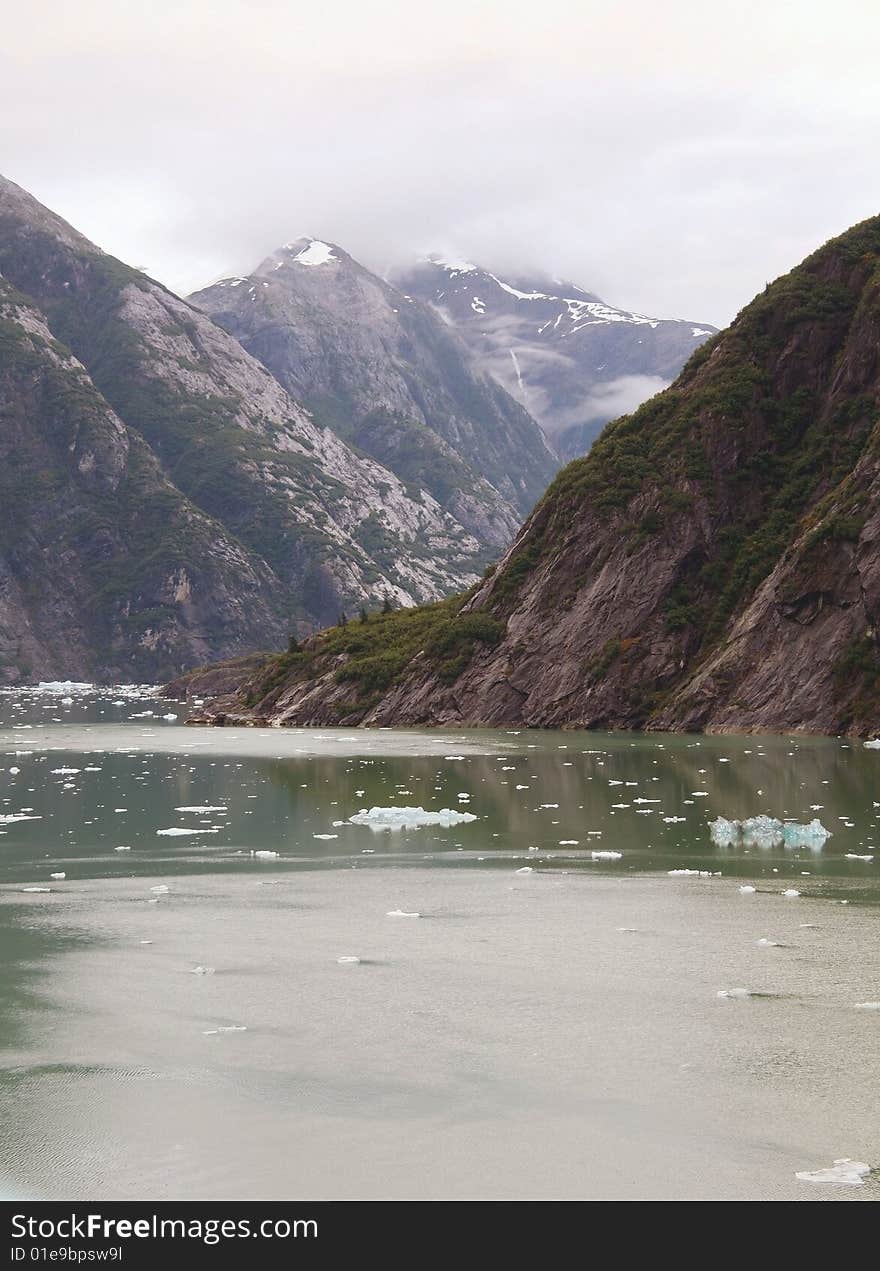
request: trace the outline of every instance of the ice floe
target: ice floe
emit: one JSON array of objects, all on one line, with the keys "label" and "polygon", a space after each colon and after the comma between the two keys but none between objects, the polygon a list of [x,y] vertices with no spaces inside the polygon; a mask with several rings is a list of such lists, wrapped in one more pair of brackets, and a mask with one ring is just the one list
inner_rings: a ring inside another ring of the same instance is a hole
[{"label": "ice floe", "polygon": [[789,846],[821,846],[832,834],[816,817],[806,825],[783,821],[762,814],[744,820],[730,819],[720,816],[709,824],[712,841],[719,846],[743,845],[763,847]]},{"label": "ice floe", "polygon": [[399,909],[387,912],[386,916],[390,916],[406,918],[420,918],[421,914],[416,911],[406,911]]},{"label": "ice floe", "polygon": [[159,829],[155,833],[160,836],[189,836],[207,833],[219,833],[218,829],[205,827],[199,828],[192,828],[170,827],[171,828]]},{"label": "ice floe", "polygon": [[866,1176],[871,1173],[871,1167],[867,1164],[847,1158],[841,1158],[835,1160],[832,1166],[812,1171],[796,1171],[795,1175],[799,1180],[813,1183],[852,1186],[863,1186]]},{"label": "ice floe", "polygon": [[689,868],[680,868],[667,871],[668,876],[674,876],[711,877],[721,877],[721,871],[712,871]]},{"label": "ice floe", "polygon": [[383,807],[375,806],[369,809],[363,809],[349,818],[351,824],[364,825],[379,830],[409,829],[425,826],[440,826],[446,828],[479,819],[471,812],[461,812],[446,808],[438,811],[427,811],[421,807]]}]

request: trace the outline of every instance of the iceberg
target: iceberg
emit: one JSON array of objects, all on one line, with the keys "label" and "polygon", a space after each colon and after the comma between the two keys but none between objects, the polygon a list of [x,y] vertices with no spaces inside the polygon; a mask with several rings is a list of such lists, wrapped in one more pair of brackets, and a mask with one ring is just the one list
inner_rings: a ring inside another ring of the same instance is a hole
[{"label": "iceberg", "polygon": [[847,1158],[841,1158],[834,1161],[833,1166],[813,1171],[798,1171],[795,1175],[799,1180],[815,1183],[822,1183],[853,1186],[863,1186],[865,1177],[871,1173],[871,1167],[867,1164]]},{"label": "iceberg", "polygon": [[744,820],[728,819],[722,816],[709,823],[711,838],[716,845],[724,847],[742,845],[771,848],[780,846],[793,847],[803,846],[822,847],[831,834],[816,817],[807,824],[784,822],[762,814]]},{"label": "iceberg", "polygon": [[350,817],[350,824],[365,825],[375,830],[392,830],[418,828],[424,826],[438,826],[446,828],[478,819],[473,813],[461,812],[446,808],[439,811],[427,811],[421,807],[376,807],[364,809]]},{"label": "iceberg", "polygon": [[208,833],[216,833],[219,831],[215,828],[193,828],[171,827],[169,828],[159,829],[155,832],[159,836],[187,836],[198,835]]}]

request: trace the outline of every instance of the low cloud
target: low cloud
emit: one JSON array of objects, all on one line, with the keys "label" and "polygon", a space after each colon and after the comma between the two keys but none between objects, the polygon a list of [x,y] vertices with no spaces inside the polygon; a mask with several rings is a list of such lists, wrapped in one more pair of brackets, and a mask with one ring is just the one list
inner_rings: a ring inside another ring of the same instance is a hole
[{"label": "low cloud", "polygon": [[603,0],[447,0],[443,8],[397,0],[329,0],[316,7],[292,0],[196,0],[140,6],[108,0],[46,5],[38,2],[5,12],[0,59],[0,151],[4,174],[25,186],[108,250],[139,265],[184,295],[218,276],[247,271],[279,245],[305,232],[331,238],[379,273],[425,249],[444,246],[517,277],[532,268],[568,278],[625,309],[722,325],[767,283],[828,238],[880,208],[880,165],[869,162],[880,127],[880,91],[876,68],[880,7],[861,0],[799,0],[797,4],[759,0],[630,0],[623,6]]},{"label": "low cloud", "polygon": [[561,429],[577,424],[610,420],[630,413],[643,403],[668,387],[670,382],[658,376],[644,375],[625,375],[595,386],[580,405],[558,416],[556,422]]}]

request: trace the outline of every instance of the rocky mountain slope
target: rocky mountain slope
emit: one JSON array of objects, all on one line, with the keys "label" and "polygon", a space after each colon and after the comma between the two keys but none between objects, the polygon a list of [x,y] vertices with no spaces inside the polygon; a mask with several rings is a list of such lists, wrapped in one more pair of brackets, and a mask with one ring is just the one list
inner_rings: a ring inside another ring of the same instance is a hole
[{"label": "rocky mountain slope", "polygon": [[[488,550],[416,480],[405,485],[393,472],[319,425],[239,343],[197,310],[148,278],[107,255],[17,186],[0,177],[0,258],[7,339],[0,404],[7,480],[23,499],[30,491],[29,537],[15,544],[24,523],[14,518],[0,547],[4,599],[0,613],[0,635],[7,679],[32,675],[165,675],[193,661],[275,644],[291,629],[302,632],[336,619],[340,609],[379,604],[386,595],[401,605],[437,598],[478,578]],[[78,457],[79,420],[100,418],[101,448]],[[67,560],[82,584],[82,594],[50,607],[54,576],[63,588]],[[100,560],[117,560],[112,579],[88,571]],[[166,518],[152,512],[160,493],[169,505]],[[88,474],[116,473],[106,489]],[[68,513],[56,518],[56,494]]]},{"label": "rocky mountain slope", "polygon": [[476,371],[466,345],[431,307],[404,295],[359,264],[336,245],[306,238],[284,245],[249,276],[225,279],[191,296],[189,300],[242,343],[292,395],[343,438],[394,471],[409,489],[424,488],[488,549],[492,560],[506,546],[559,467],[536,424],[494,379]]},{"label": "rocky mountain slope", "polygon": [[44,674],[62,678],[94,677],[106,666],[122,679],[143,679],[157,671],[202,662],[217,649],[231,651],[255,640],[279,640],[285,634],[275,612],[272,574],[185,497],[168,481],[145,441],[121,421],[95,387],[84,367],[52,335],[43,316],[4,280],[0,279],[0,680],[25,680]]},{"label": "rocky mountain slope", "polygon": [[585,453],[605,424],[662,389],[676,376],[692,352],[717,329],[704,323],[652,318],[616,308],[572,283],[538,276],[504,279],[470,262],[434,255],[391,277],[400,290],[437,308],[471,347],[481,366],[521,402],[540,423],[552,447],[563,460]]},{"label": "rocky mountain slope", "polygon": [[463,724],[741,731],[875,732],[880,726],[880,228],[879,216],[850,229],[765,290],[727,329],[699,348],[671,388],[607,428],[590,453],[561,472],[492,576],[455,601],[376,619],[350,633],[336,629],[312,638],[303,651],[267,661],[235,693],[216,702],[206,719],[240,718],[284,723]]}]

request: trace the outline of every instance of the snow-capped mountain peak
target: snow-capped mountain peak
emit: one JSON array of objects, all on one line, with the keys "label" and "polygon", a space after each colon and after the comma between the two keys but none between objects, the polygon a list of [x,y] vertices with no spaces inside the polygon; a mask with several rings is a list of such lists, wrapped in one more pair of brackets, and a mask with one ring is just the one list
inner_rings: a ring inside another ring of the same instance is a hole
[{"label": "snow-capped mountain peak", "polygon": [[408,270],[399,272],[391,280],[407,293],[434,306],[466,338],[486,369],[539,420],[552,445],[564,459],[584,452],[605,422],[634,407],[672,380],[694,349],[716,329],[705,324],[658,318],[614,306],[572,282],[535,273],[523,275],[491,271],[453,254],[429,253]]}]

